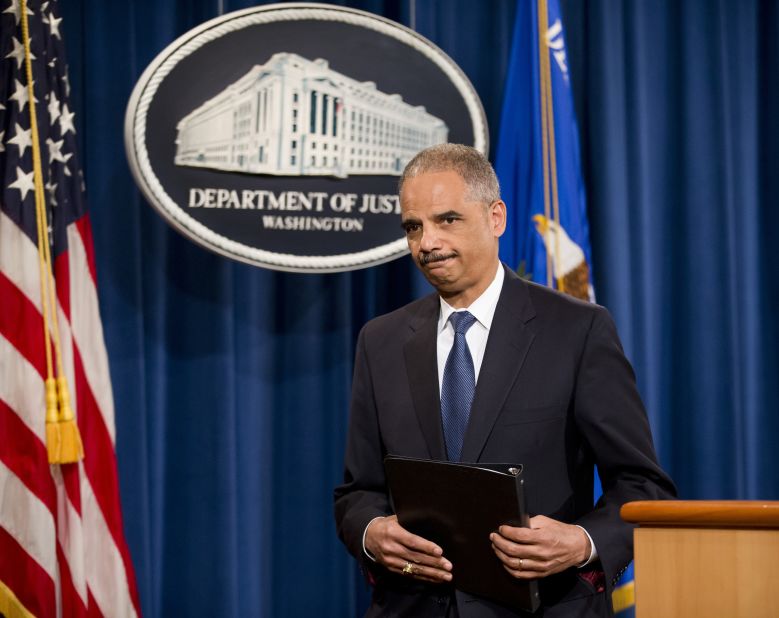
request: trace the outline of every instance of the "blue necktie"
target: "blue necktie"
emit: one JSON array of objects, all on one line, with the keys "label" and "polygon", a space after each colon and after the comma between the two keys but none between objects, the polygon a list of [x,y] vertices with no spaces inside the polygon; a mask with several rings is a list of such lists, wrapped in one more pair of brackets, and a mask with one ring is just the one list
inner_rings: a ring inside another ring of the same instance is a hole
[{"label": "blue necktie", "polygon": [[475,374],[473,362],[466,340],[465,335],[476,319],[470,312],[453,312],[449,318],[455,332],[454,343],[447,359],[444,370],[441,393],[441,415],[448,460],[459,462],[475,389]]}]

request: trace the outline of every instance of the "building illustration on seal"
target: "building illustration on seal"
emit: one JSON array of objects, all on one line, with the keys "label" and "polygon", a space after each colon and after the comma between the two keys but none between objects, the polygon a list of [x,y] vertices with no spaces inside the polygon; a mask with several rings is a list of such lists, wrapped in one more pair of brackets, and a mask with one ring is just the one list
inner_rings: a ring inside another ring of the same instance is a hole
[{"label": "building illustration on seal", "polygon": [[403,101],[400,95],[380,92],[374,82],[360,82],[330,69],[327,60],[309,60],[292,53],[274,53],[265,64],[255,66],[244,76],[182,118],[177,125],[175,164],[255,174],[308,176],[400,175],[407,162],[421,149],[447,141],[448,128],[444,121],[427,112],[423,106],[413,106]]}]

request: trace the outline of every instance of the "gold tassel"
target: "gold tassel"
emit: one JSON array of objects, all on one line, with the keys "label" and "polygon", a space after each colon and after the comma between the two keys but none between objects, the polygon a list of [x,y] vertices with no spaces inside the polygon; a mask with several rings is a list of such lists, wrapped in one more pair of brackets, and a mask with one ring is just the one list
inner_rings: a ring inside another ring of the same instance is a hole
[{"label": "gold tassel", "polygon": [[60,462],[61,448],[62,443],[61,436],[61,429],[58,417],[58,408],[56,386],[55,378],[47,378],[45,381],[46,424],[46,441],[48,460],[50,464],[56,464]]},{"label": "gold tassel", "polygon": [[59,401],[59,420],[58,424],[61,438],[61,447],[59,463],[73,463],[83,459],[84,455],[83,445],[78,426],[76,422],[74,413],[70,405],[69,395],[66,378],[61,376],[56,379],[58,389]]},{"label": "gold tassel", "polygon": [[[21,0],[20,8],[27,88],[30,106],[30,128],[32,136],[32,151],[35,193],[36,217],[38,237],[39,267],[41,278],[41,296],[47,371],[47,378],[45,382],[47,451],[49,463],[56,464],[76,462],[84,458],[83,444],[71,405],[63,365],[56,306],[57,301],[49,242],[47,236],[47,226],[40,143],[36,114],[30,47],[29,26],[27,20],[27,0]],[[50,343],[50,325],[52,329],[58,376],[55,381]]]}]

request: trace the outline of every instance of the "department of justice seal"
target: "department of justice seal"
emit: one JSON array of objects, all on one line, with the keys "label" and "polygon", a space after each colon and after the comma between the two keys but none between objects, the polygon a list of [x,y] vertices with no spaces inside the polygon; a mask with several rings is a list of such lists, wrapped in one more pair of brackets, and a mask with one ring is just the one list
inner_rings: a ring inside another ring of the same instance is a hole
[{"label": "department of justice seal", "polygon": [[133,91],[126,113],[125,142],[131,170],[144,195],[172,226],[196,242],[222,255],[271,269],[301,272],[337,272],[381,263],[408,253],[400,225],[396,183],[405,165],[421,149],[447,141],[469,144],[486,153],[488,132],[483,107],[472,85],[454,62],[431,42],[402,25],[363,11],[317,4],[277,4],[234,12],[204,23],[173,42],[147,68]]}]

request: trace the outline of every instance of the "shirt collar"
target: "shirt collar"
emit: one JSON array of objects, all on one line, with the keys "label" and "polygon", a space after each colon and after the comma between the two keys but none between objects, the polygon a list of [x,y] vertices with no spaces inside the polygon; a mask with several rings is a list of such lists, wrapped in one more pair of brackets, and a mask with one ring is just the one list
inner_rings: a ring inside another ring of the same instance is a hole
[{"label": "shirt collar", "polygon": [[[492,282],[484,292],[468,307],[462,310],[468,310],[486,330],[490,329],[501,291],[505,276],[504,269],[499,262],[497,272]],[[450,315],[457,310],[447,303],[443,298],[439,297],[440,303],[440,312],[438,324],[438,333],[441,333],[447,325]]]}]

